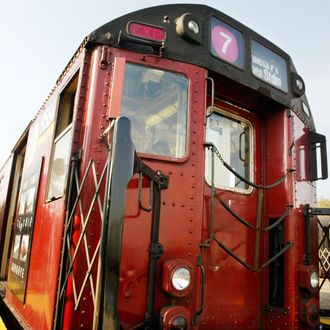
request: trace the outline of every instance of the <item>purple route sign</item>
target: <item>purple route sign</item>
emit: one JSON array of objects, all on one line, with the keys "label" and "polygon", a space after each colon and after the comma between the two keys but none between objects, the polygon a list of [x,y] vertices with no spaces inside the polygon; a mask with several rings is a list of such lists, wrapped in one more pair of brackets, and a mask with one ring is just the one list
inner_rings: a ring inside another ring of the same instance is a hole
[{"label": "purple route sign", "polygon": [[211,24],[211,52],[214,56],[218,58],[241,68],[243,67],[243,40],[242,33],[234,28],[219,20],[214,17],[213,16]]},{"label": "purple route sign", "polygon": [[212,44],[217,55],[224,60],[229,62],[234,64],[238,57],[238,48],[237,41],[234,35],[227,29],[221,26],[217,26],[213,28],[212,33]]}]

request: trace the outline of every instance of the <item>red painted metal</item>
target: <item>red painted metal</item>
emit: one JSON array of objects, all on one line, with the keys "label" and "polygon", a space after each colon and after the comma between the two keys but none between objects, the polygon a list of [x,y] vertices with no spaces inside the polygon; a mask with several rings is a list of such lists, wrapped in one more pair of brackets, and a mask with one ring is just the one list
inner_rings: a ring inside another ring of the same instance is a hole
[{"label": "red painted metal", "polygon": [[[266,227],[271,219],[279,218],[289,206],[289,215],[284,221],[285,242],[292,241],[295,247],[286,252],[284,258],[284,306],[278,309],[268,305],[269,268],[258,269],[260,265],[270,259],[268,234],[261,233],[257,267],[254,271],[244,267],[218,246],[215,241],[201,247],[210,238],[210,217],[211,187],[205,182],[205,126],[207,86],[205,82],[206,70],[200,67],[157,57],[101,46],[90,52],[82,52],[69,68],[53,95],[57,95],[80,67],[80,73],[74,117],[73,155],[80,152],[80,178],[87,171],[91,158],[99,181],[108,153],[108,145],[101,137],[109,123],[109,118],[119,117],[125,63],[129,62],[180,73],[189,79],[188,145],[186,157],[178,160],[162,157],[140,156],[154,170],[160,170],[169,177],[169,187],[162,192],[160,228],[160,241],[165,251],[158,263],[155,310],[164,317],[165,328],[178,314],[193,322],[192,329],[248,329],[309,328],[312,322],[314,307],[318,300],[318,294],[313,292],[311,297],[298,285],[298,268],[304,263],[305,235],[303,210],[302,205],[315,202],[315,186],[305,179],[306,169],[300,152],[307,149],[306,129],[301,120],[282,106],[247,100],[226,89],[223,81],[215,76],[216,106],[229,114],[249,120],[253,129],[253,180],[258,184],[267,185],[279,179],[284,173],[288,173],[285,181],[276,187],[265,191],[261,210],[262,219],[261,227]],[[45,202],[54,128],[54,123],[39,141],[36,157],[45,157],[40,184],[25,304],[20,303],[9,289],[6,293],[6,302],[20,314],[31,327],[37,329],[51,329],[53,325],[57,293],[61,289],[58,284],[67,196],[49,203]],[[129,329],[143,322],[145,317],[147,298],[149,257],[148,252],[151,233],[151,214],[140,209],[138,203],[138,177],[134,176],[128,185],[126,203],[118,301],[119,316],[123,329]],[[100,205],[94,204],[91,219],[86,228],[86,244],[79,245],[84,220],[95,192],[94,178],[90,173],[81,194],[81,208],[75,212],[72,238],[71,253],[78,256],[72,266],[74,277],[70,274],[65,291],[63,329],[92,328],[94,306],[92,292],[96,285],[97,263],[91,268],[92,280],[83,285],[88,267],[85,248],[91,256],[97,249],[101,228]],[[214,236],[253,267],[256,253],[256,232],[241,225],[216,201],[221,198],[238,214],[255,226],[258,212],[258,190],[254,188],[246,193],[217,188],[214,213]],[[184,296],[168,295],[162,288],[161,270],[171,260],[184,260],[191,266],[193,283]],[[317,252],[316,219],[313,219],[312,228],[313,249],[312,266],[317,264]],[[149,182],[143,181],[142,201],[147,205],[149,198]],[[75,288],[83,288],[80,303],[75,307]],[[205,279],[197,261],[199,256],[205,271]],[[38,125],[42,118],[41,112],[33,125]],[[100,190],[101,201],[104,197],[104,183]],[[197,315],[204,301],[202,315]]]},{"label": "red painted metal", "polygon": [[11,156],[2,167],[0,170],[0,238],[2,238],[2,241],[0,245],[0,255],[2,255],[2,250],[4,242],[3,241],[6,228],[6,221],[5,214],[8,202],[9,202],[8,193],[9,195],[10,181],[13,164],[13,156]]},{"label": "red painted metal", "polygon": [[[40,180],[33,239],[29,269],[25,301],[24,305],[19,301],[11,291],[7,289],[6,294],[6,302],[19,313],[32,328],[41,329],[51,329],[53,324],[60,258],[63,230],[63,225],[65,209],[65,199],[63,198],[57,200],[50,203],[45,203],[48,177],[49,164],[51,153],[54,128],[54,122],[48,128],[38,139],[38,146],[35,150],[35,159],[39,159],[44,156],[44,162]],[[53,97],[64,87],[70,77],[70,73],[75,72],[80,65],[81,57],[73,65],[70,72],[66,75],[58,86],[56,91]],[[44,110],[41,110],[33,125],[42,127]],[[31,137],[29,137],[27,146],[31,141]],[[48,102],[52,102],[52,97]]]}]

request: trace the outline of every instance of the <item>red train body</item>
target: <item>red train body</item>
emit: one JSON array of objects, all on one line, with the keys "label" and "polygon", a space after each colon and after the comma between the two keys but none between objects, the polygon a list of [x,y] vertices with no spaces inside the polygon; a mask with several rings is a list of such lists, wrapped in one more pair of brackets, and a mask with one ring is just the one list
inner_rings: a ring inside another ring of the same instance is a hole
[{"label": "red train body", "polygon": [[317,326],[319,315],[317,236],[317,219],[308,212],[315,203],[315,180],[327,177],[324,137],[316,133],[312,117],[304,91],[304,82],[296,72],[289,56],[277,47],[236,21],[209,7],[196,5],[169,5],[142,10],[117,19],[96,30],[82,44],[59,79],[51,95],[15,146],[11,157],[0,173],[1,276],[6,288],[2,306],[18,320],[22,327],[37,329],[159,329],[310,329]]}]

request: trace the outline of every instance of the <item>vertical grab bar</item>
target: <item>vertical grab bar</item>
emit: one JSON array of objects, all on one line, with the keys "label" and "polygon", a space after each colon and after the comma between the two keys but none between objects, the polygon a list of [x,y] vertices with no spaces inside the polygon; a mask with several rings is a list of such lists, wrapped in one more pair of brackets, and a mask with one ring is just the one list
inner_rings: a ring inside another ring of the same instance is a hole
[{"label": "vertical grab bar", "polygon": [[206,80],[209,80],[211,83],[211,110],[208,114],[207,112],[206,118],[210,117],[213,114],[214,110],[214,97],[215,93],[214,91],[215,87],[213,86],[215,86],[213,78],[209,77],[206,77]]}]

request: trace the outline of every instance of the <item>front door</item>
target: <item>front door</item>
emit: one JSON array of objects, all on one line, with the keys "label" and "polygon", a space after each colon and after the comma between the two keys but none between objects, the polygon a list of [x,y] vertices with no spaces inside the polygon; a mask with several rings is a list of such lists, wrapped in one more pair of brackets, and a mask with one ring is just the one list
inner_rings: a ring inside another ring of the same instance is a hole
[{"label": "front door", "polygon": [[256,228],[262,226],[262,207],[263,201],[258,189],[252,186],[247,182],[261,183],[261,149],[262,145],[260,113],[249,111],[228,103],[216,102],[213,112],[207,119],[205,154],[205,213],[204,226],[206,235],[203,246],[203,263],[206,271],[205,292],[205,307],[202,321],[208,329],[221,328],[256,329],[260,328],[261,276],[259,269],[261,262],[261,241],[260,232]]}]

